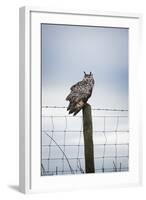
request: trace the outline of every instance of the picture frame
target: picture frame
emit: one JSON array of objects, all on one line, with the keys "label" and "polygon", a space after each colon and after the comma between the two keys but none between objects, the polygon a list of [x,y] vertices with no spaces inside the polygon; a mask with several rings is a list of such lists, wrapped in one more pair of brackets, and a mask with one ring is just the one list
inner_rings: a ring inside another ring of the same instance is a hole
[{"label": "picture frame", "polygon": [[[20,10],[19,22],[20,32],[19,36],[20,46],[20,77],[19,81],[20,85],[19,95],[20,103],[19,150],[19,167],[20,171],[19,176],[19,188],[21,192],[26,193],[58,191],[66,191],[74,189],[85,189],[105,187],[130,186],[140,185],[142,181],[142,136],[140,124],[140,105],[139,98],[138,69],[140,62],[141,25],[142,17],[140,14],[91,11],[57,11],[44,8],[22,7]],[[40,144],[41,139],[40,135],[41,125],[41,69],[41,30],[40,32],[41,25],[46,23],[53,24],[78,25],[102,27],[127,28],[129,33],[128,42],[129,47],[128,54],[129,60],[128,64],[129,68],[128,72],[129,74],[129,128],[130,135],[129,158],[129,163],[130,167],[129,171],[112,173],[101,173],[81,175],[74,176],[70,175],[66,176],[41,176],[40,171],[40,163],[41,155]]]}]

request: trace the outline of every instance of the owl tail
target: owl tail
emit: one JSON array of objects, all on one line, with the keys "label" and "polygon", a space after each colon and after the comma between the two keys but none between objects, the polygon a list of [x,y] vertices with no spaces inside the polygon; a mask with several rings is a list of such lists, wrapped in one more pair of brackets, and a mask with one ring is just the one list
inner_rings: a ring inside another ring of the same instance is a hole
[{"label": "owl tail", "polygon": [[68,106],[67,110],[69,110],[69,114],[72,114],[73,112],[74,117],[79,111],[80,113],[80,111],[84,106],[86,104],[82,101],[81,101],[77,103],[70,102],[69,106]]},{"label": "owl tail", "polygon": [[79,109],[78,109],[74,112],[73,116],[74,116],[78,113],[79,113],[82,108]]},{"label": "owl tail", "polygon": [[70,102],[68,108],[66,109],[70,112],[68,113],[71,114],[76,111],[76,108],[75,103]]},{"label": "owl tail", "polygon": [[84,107],[85,103],[82,101],[81,101],[77,103],[76,106],[76,110],[75,110],[73,115],[75,116],[76,114],[80,112],[80,110]]}]

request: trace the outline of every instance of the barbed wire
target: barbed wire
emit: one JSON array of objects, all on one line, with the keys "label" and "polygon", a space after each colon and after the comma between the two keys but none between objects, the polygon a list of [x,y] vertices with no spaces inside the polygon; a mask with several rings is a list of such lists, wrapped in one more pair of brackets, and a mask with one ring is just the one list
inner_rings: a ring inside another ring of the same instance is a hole
[{"label": "barbed wire", "polygon": [[[92,108],[92,110],[103,111],[117,111],[124,112],[128,112],[128,110],[126,109],[118,109],[104,108]],[[62,108],[63,109],[68,107],[66,106],[53,106],[43,105],[42,108],[49,108],[47,109],[51,108],[49,109],[53,108],[51,109],[55,108],[53,109],[58,108]]]},{"label": "barbed wire", "polygon": [[[79,115],[75,116],[71,116],[64,114],[59,116],[57,111],[61,109],[66,112],[66,106],[42,106],[42,125],[41,164],[41,176],[51,175],[68,174],[85,173],[84,155],[83,132],[82,116]],[[126,128],[119,128],[120,123],[120,119],[125,119],[128,123],[128,113],[121,116],[121,112],[128,112],[128,110],[120,109],[99,109],[94,108],[91,110],[98,111],[112,111],[118,114],[109,115],[104,112],[103,115],[96,115],[99,113],[95,113],[92,117],[95,121],[99,119],[103,121],[103,125],[102,129],[93,128],[94,144],[94,149],[95,171],[98,172],[107,172],[128,171],[129,153],[129,141],[126,139],[119,143],[118,140],[121,136],[127,138],[129,135],[128,125]],[[109,129],[108,124],[108,119],[114,121],[114,124]],[[126,153],[124,155],[120,155],[122,147]],[[49,109],[54,110],[53,114],[49,115],[50,114]],[[112,139],[112,143],[109,139],[109,135],[113,139],[115,136],[115,140]],[[72,119],[76,121],[76,123],[72,123]],[[123,127],[123,122],[121,122]],[[113,127],[115,123],[115,128]],[[113,151],[113,146],[115,148]],[[111,151],[111,154],[108,153]]]}]

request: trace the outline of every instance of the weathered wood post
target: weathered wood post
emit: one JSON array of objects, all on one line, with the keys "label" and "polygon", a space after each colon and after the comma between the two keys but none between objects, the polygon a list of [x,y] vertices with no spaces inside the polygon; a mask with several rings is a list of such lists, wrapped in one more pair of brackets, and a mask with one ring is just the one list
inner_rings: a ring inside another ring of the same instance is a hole
[{"label": "weathered wood post", "polygon": [[85,162],[85,167],[86,173],[95,173],[94,162],[94,154],[93,137],[92,135],[93,133],[92,121],[91,106],[88,104],[86,104],[83,108],[82,110],[83,114],[83,130],[84,142],[84,146]]}]

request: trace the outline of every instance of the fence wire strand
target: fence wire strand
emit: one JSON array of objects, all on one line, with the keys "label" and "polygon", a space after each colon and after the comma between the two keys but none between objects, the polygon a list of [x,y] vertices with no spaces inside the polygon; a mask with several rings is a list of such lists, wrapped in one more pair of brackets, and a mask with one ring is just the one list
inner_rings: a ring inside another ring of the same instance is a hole
[{"label": "fence wire strand", "polygon": [[[41,175],[44,176],[50,175],[71,174],[85,173],[84,154],[83,134],[83,130],[82,115],[73,116],[67,115],[65,106],[42,106],[42,129],[41,160]],[[120,119],[128,120],[128,110],[120,109],[109,109],[93,108],[93,114],[92,118],[96,121],[97,120],[102,120],[103,125],[102,129],[93,128],[94,147],[94,151],[95,171],[103,173],[107,172],[128,171],[129,153],[129,141],[126,139],[119,143],[119,138],[127,138],[129,135],[128,125],[123,128],[123,124],[121,122],[121,129],[119,128],[120,124]],[[115,129],[113,124],[109,129],[108,124],[108,119],[115,120]],[[79,124],[78,129],[73,124],[70,128],[71,120],[75,120]],[[115,140],[110,141],[108,137],[114,138],[115,136]],[[121,153],[122,151],[127,153],[121,155],[119,152]],[[51,110],[55,111],[53,114],[49,111]],[[58,111],[63,110],[63,113]],[[102,139],[102,135],[103,133],[103,141]],[[112,152],[112,155],[108,153]],[[100,113],[103,112],[103,114]]]}]

